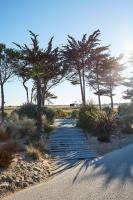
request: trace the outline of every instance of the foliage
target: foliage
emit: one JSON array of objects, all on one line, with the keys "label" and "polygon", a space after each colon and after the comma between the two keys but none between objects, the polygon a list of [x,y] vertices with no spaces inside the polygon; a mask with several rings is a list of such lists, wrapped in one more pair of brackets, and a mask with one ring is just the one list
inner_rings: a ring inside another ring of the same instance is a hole
[{"label": "foliage", "polygon": [[13,49],[6,48],[6,45],[1,43],[0,44],[0,81],[1,97],[1,118],[3,122],[4,120],[4,109],[5,99],[4,88],[5,82],[6,84],[8,80],[12,78],[14,74],[13,67],[14,63],[13,65],[13,59],[15,55],[15,51],[14,53]]},{"label": "foliage", "polygon": [[123,133],[130,134],[132,134],[133,132],[133,113],[129,113],[129,114],[124,116],[123,121]]},{"label": "foliage", "polygon": [[46,117],[47,121],[51,124],[55,123],[54,122],[54,121],[56,114],[54,109],[50,108],[45,108],[43,114],[44,112],[44,114]]},{"label": "foliage", "polygon": [[128,78],[128,81],[126,81],[122,84],[128,88],[124,93],[123,98],[123,99],[127,99],[131,100],[131,103],[133,103],[133,77]]},{"label": "foliage", "polygon": [[107,51],[109,46],[105,46],[97,48],[96,48],[93,54],[92,55],[93,61],[91,66],[93,67],[90,68],[90,72],[87,78],[88,85],[89,85],[91,89],[95,91],[94,95],[95,94],[99,96],[98,97],[99,108],[101,111],[101,96],[102,96],[101,92],[100,92],[103,85],[102,82],[103,84],[102,78],[103,80],[103,73],[106,69],[106,66],[104,64],[104,60],[108,58],[109,55]]},{"label": "foliage", "polygon": [[37,117],[37,106],[35,104],[29,103],[25,103],[27,104],[24,104],[21,106],[17,112],[18,113],[20,117],[24,117],[24,116],[32,119],[36,119]]},{"label": "foliage", "polygon": [[93,105],[89,105],[89,106],[84,107],[80,109],[79,115],[79,119],[77,125],[79,127],[83,129],[83,130],[93,134],[97,136],[98,140],[102,142],[108,142],[110,141],[110,137],[112,132],[115,125],[115,119],[116,115],[112,113],[110,113],[103,111],[99,111],[99,109]]},{"label": "foliage", "polygon": [[60,58],[59,49],[57,48],[53,49],[52,43],[53,41],[53,36],[48,43],[47,47],[44,49],[41,48],[39,44],[38,35],[34,34],[32,31],[28,31],[30,32],[31,39],[31,46],[26,45],[26,44],[22,45],[16,44],[20,51],[20,55],[18,58],[19,65],[19,69],[23,68],[23,71],[25,71],[24,75],[26,78],[29,77],[32,79],[35,85],[36,92],[37,106],[37,128],[38,132],[41,132],[42,127],[42,123],[41,119],[42,115],[42,108],[44,105],[44,100],[46,92],[48,92],[50,88],[58,84],[63,77],[64,75],[64,70],[62,66]]},{"label": "foliage", "polygon": [[44,138],[42,137],[38,140],[33,141],[32,145],[36,148],[40,150],[40,152],[44,153],[48,153],[49,152],[48,149],[46,142],[44,142]]},{"label": "foliage", "polygon": [[120,60],[122,57],[123,56],[116,57],[112,57],[110,56],[103,60],[105,61],[103,62],[104,70],[101,78],[102,78],[100,83],[102,86],[101,90],[98,92],[102,93],[100,95],[106,96],[110,97],[111,103],[111,108],[113,111],[113,96],[115,95],[114,92],[115,87],[119,86],[123,82],[123,78],[121,74],[124,68],[122,64],[120,64]]},{"label": "foliage", "polygon": [[69,116],[70,114],[70,112],[67,112],[62,109],[56,109],[55,114],[57,119],[58,118],[65,118]]},{"label": "foliage", "polygon": [[5,127],[6,131],[11,138],[18,139],[25,137],[29,138],[30,140],[33,136],[35,138],[37,134],[36,127],[36,121],[33,119],[32,119],[25,117],[20,118],[18,114],[17,113],[13,113],[10,118],[9,121],[6,122]]},{"label": "foliage", "polygon": [[72,110],[71,117],[71,118],[75,118],[78,119],[79,115],[79,110]]},{"label": "foliage", "polygon": [[35,121],[32,119],[30,119],[26,117],[25,117],[21,119],[20,119],[18,123],[17,122],[18,129],[19,127],[19,131],[23,137],[25,135],[28,136],[34,136],[36,134],[36,130]]},{"label": "foliage", "polygon": [[88,34],[84,34],[80,41],[79,39],[78,41],[73,37],[69,35],[68,36],[68,42],[66,46],[64,46],[62,51],[63,61],[64,65],[68,72],[66,76],[67,79],[74,85],[75,85],[79,84],[80,86],[81,91],[82,103],[84,106],[86,103],[86,90],[85,92],[86,86],[86,77],[90,71],[90,67],[92,64],[93,60],[92,55],[99,44],[99,38],[100,32],[99,30],[96,30],[89,36],[86,35]]},{"label": "foliage", "polygon": [[85,107],[81,107],[79,113],[79,119],[77,123],[77,126],[88,132],[94,132],[96,125],[96,123],[95,123],[98,116],[99,111],[98,108],[93,105],[89,105]]},{"label": "foliage", "polygon": [[125,103],[121,104],[118,108],[118,114],[122,116],[123,115],[128,115],[128,114],[133,112],[133,104]]},{"label": "foliage", "polygon": [[102,111],[101,113],[100,111],[96,122],[96,133],[97,137],[100,142],[110,142],[110,137],[113,131],[115,125],[115,121],[116,115],[114,114]]},{"label": "foliage", "polygon": [[121,104],[118,108],[118,112],[121,119],[121,123],[122,121],[121,125],[123,130],[123,132],[128,134],[133,133],[133,103],[129,103],[131,104]]},{"label": "foliage", "polygon": [[53,129],[53,128],[49,122],[50,121],[46,119],[48,118],[44,116],[43,119],[43,124],[44,132],[46,133],[50,133]]}]

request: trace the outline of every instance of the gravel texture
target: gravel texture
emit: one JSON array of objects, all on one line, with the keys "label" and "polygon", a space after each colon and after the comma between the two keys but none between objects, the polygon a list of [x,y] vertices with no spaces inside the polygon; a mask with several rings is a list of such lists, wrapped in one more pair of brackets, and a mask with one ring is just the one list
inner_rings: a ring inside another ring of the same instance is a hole
[{"label": "gravel texture", "polygon": [[118,133],[111,136],[111,142],[109,143],[105,143],[99,142],[95,136],[90,136],[88,133],[87,135],[89,143],[92,149],[96,151],[98,155],[103,155],[114,150],[116,150],[126,146],[133,143],[133,134],[126,134]]},{"label": "gravel texture", "polygon": [[19,189],[22,189],[30,186],[36,183],[38,183],[48,179],[48,178],[52,173],[52,164],[53,162],[51,158],[47,158],[36,161],[31,160],[26,157],[24,153],[22,154],[20,154],[16,155],[11,165],[8,169],[0,169],[0,198],[7,194],[7,193],[14,192]]}]

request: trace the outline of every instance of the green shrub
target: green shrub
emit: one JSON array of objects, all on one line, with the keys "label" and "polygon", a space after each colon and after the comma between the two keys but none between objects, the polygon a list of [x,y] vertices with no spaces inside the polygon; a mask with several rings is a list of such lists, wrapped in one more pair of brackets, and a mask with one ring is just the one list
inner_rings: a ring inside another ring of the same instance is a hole
[{"label": "green shrub", "polygon": [[126,115],[130,113],[133,113],[133,104],[124,103],[122,104],[118,107],[118,114],[121,115]]},{"label": "green shrub", "polygon": [[129,113],[129,114],[124,116],[122,122],[123,120],[123,132],[128,134],[132,134],[133,132],[133,113]]},{"label": "green shrub", "polygon": [[65,118],[69,116],[70,116],[70,112],[65,112],[61,109],[56,109],[55,114],[56,118]]},{"label": "green shrub", "polygon": [[96,122],[96,133],[97,137],[100,142],[110,142],[110,138],[112,133],[115,126],[115,123],[116,115],[102,111],[101,113],[100,111]]},{"label": "green shrub", "polygon": [[115,125],[115,123],[116,115],[109,112],[101,111],[98,110],[98,108],[92,105],[88,105],[90,106],[83,107],[80,109],[79,114],[79,119],[77,125],[77,126],[81,128],[89,133],[92,133],[97,136],[98,140],[101,142],[110,142],[110,137]]},{"label": "green shrub", "polygon": [[118,111],[120,117],[121,115],[121,123],[122,121],[121,125],[123,129],[122,131],[125,133],[129,134],[133,133],[133,103],[129,104],[123,104],[119,106]]},{"label": "green shrub", "polygon": [[53,124],[55,119],[56,115],[55,111],[51,108],[45,108],[44,111],[44,115],[45,115],[47,119],[50,124]]},{"label": "green shrub", "polygon": [[29,103],[25,103],[27,104],[23,104],[17,111],[17,113],[18,113],[20,117],[24,117],[25,116],[32,119],[36,119],[37,117],[37,106],[35,104]]},{"label": "green shrub", "polygon": [[75,119],[79,118],[79,111],[77,110],[73,110],[71,114],[71,118],[77,118]]},{"label": "green shrub", "polygon": [[79,112],[79,119],[77,123],[77,126],[88,132],[94,132],[96,124],[96,120],[98,116],[99,111],[98,108],[92,105],[87,105],[89,106],[83,107],[81,108]]}]

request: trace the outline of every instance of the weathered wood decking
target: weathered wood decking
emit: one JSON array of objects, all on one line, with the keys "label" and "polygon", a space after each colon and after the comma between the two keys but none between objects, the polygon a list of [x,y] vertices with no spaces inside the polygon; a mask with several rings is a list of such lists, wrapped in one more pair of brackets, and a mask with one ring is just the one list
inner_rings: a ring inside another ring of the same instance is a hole
[{"label": "weathered wood decking", "polygon": [[75,128],[74,125],[75,125],[75,121],[70,119],[63,119],[58,121],[58,127],[50,137],[48,143],[49,148],[53,157],[60,161],[60,164],[65,163],[65,165],[70,166],[74,165],[82,160],[90,159],[90,160],[96,157],[96,153],[90,148],[88,141],[84,133],[79,128]]}]

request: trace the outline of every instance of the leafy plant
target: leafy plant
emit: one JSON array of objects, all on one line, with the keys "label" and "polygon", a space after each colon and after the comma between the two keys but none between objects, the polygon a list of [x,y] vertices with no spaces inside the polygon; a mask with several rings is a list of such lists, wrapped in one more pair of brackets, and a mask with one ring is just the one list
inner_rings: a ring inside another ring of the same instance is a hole
[{"label": "leafy plant", "polygon": [[45,117],[46,115],[47,121],[51,124],[53,124],[55,119],[56,114],[54,110],[51,108],[45,108],[44,111]]},{"label": "leafy plant", "polygon": [[77,110],[73,110],[71,114],[71,118],[78,118],[79,116],[79,111]]},{"label": "leafy plant", "polygon": [[121,123],[122,121],[121,125],[123,129],[123,132],[129,134],[133,133],[133,103],[129,104],[123,104],[119,106],[118,111],[119,115],[121,118]]},{"label": "leafy plant", "polygon": [[50,133],[53,129],[53,128],[49,122],[46,117],[43,117],[43,122],[42,120],[43,124],[44,132],[46,133]]},{"label": "leafy plant", "polygon": [[99,111],[98,108],[93,105],[89,105],[85,107],[82,107],[79,112],[79,119],[77,123],[77,126],[88,132],[94,132],[95,130],[96,123],[96,119],[98,116]]},{"label": "leafy plant", "polygon": [[17,111],[20,117],[24,117],[25,116],[32,119],[36,119],[37,117],[37,106],[35,104],[29,103],[25,103],[27,104],[23,104],[18,111]]},{"label": "leafy plant", "polygon": [[113,129],[115,125],[115,115],[110,113],[104,112],[100,112],[98,116],[98,118],[96,124],[96,131],[97,137],[100,142],[110,142],[110,138],[113,131]]},{"label": "leafy plant", "polygon": [[124,103],[122,104],[118,107],[118,114],[121,115],[128,115],[128,114],[133,112],[133,104]]}]

